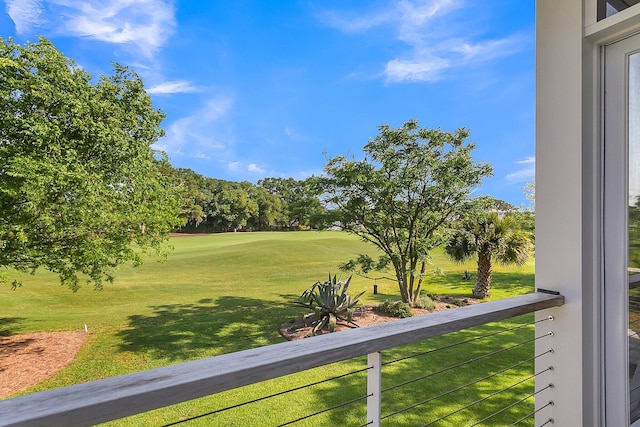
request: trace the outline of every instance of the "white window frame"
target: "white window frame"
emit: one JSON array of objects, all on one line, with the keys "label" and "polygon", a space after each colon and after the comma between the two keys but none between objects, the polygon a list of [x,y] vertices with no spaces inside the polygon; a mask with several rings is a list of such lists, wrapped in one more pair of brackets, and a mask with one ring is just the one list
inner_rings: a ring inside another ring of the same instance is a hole
[{"label": "white window frame", "polygon": [[[603,314],[603,347],[605,396],[604,400],[607,425],[629,425],[629,395],[628,382],[629,374],[628,299],[628,197],[629,192],[628,177],[629,148],[628,143],[628,113],[627,109],[629,89],[628,82],[628,54],[640,52],[640,32],[605,46],[602,51],[605,66],[603,87],[607,92],[602,113],[604,121],[604,166],[603,241],[604,249]],[[635,422],[633,426],[640,426],[640,422]]]}]

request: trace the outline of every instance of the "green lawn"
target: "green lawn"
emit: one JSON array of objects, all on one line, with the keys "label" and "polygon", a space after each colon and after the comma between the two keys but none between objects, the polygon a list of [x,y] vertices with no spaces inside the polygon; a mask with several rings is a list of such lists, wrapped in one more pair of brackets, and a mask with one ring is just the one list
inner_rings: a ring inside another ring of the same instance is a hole
[{"label": "green lawn", "polygon": [[[337,232],[286,232],[282,233],[235,233],[172,238],[175,249],[163,263],[151,258],[138,268],[124,267],[117,272],[115,282],[96,292],[89,284],[75,293],[59,285],[56,277],[45,272],[22,276],[23,286],[14,292],[7,283],[1,288],[0,336],[38,331],[81,330],[87,323],[89,336],[77,359],[53,378],[27,391],[32,392],[275,343],[283,341],[277,331],[278,324],[302,314],[304,310],[289,303],[315,281],[326,277],[329,271],[339,273],[337,265],[364,251],[376,256],[373,248],[352,236]],[[321,409],[324,405],[364,394],[363,373],[307,390],[286,395],[255,407],[238,409],[194,422],[188,425],[272,425]],[[244,400],[364,367],[362,359],[339,364],[186,403],[114,423],[120,425],[157,425],[200,414]],[[460,280],[464,269],[474,272],[474,263],[459,265],[452,262],[441,252],[433,253],[433,269],[442,269],[446,275],[433,274],[428,277],[425,293],[470,296],[473,282]],[[498,299],[533,291],[533,263],[523,267],[495,267],[493,298]],[[447,374],[444,381],[433,379],[393,390],[385,400],[385,410],[390,413],[408,399],[468,378],[470,374],[459,371]],[[439,367],[452,356],[429,356],[431,360],[413,359],[384,367],[384,384],[393,384],[416,374],[408,369],[423,371],[424,365]],[[311,419],[297,425],[358,425],[364,418],[365,405],[358,404]],[[398,296],[397,284],[378,281],[379,295],[372,295],[372,282],[355,276],[350,291],[366,290],[365,303],[375,303]],[[389,419],[387,425],[401,425],[428,420],[423,412],[409,411]],[[439,345],[459,335],[388,352],[385,361],[405,353]],[[458,404],[449,398],[438,405],[429,404],[430,414]],[[502,346],[515,335],[510,335],[488,345]],[[516,335],[526,337],[532,333],[529,327]],[[481,394],[481,388],[466,393]],[[530,346],[518,351],[531,352]],[[461,420],[452,418],[452,426]]]}]

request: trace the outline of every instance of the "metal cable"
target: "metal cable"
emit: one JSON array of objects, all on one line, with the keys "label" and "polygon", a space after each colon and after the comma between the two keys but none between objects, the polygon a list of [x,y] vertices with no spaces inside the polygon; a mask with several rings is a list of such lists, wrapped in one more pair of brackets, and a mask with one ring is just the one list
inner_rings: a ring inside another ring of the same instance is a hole
[{"label": "metal cable", "polygon": [[483,359],[522,346],[543,338],[550,336],[552,334],[548,333],[547,334],[530,339],[506,348],[501,349],[494,352],[490,353],[465,361],[431,373],[397,384],[386,388],[381,391],[384,392],[410,384],[433,376],[437,375]]},{"label": "metal cable", "polygon": [[550,383],[548,386],[541,389],[503,408],[499,410],[477,422],[467,427],[474,427],[495,416],[496,415],[501,413],[519,404],[540,393],[545,390],[553,387]]},{"label": "metal cable", "polygon": [[351,400],[320,411],[314,413],[282,424],[280,424],[276,427],[280,427],[292,424],[297,422],[302,421],[323,413],[348,405],[367,398],[373,396],[373,393],[368,395],[362,396]]},{"label": "metal cable", "polygon": [[511,328],[502,330],[489,334],[448,345],[408,356],[403,357],[396,359],[383,363],[385,365],[392,364],[404,360],[429,354],[438,351],[455,347],[460,345],[465,344],[487,338],[498,335],[503,333],[508,332],[514,331],[522,328],[530,326],[546,321],[553,320],[552,316],[547,317],[547,318],[524,324]]},{"label": "metal cable", "polygon": [[381,417],[381,420],[398,414],[438,399],[456,392],[475,384],[496,376],[501,374],[507,371],[515,368],[526,363],[534,360],[537,358],[552,352],[552,350],[548,350],[547,352],[543,353],[532,358],[521,361],[516,364],[493,373],[486,376],[463,385],[447,391],[438,395],[416,403],[402,409],[386,415]]},{"label": "metal cable", "polygon": [[473,406],[479,403],[489,399],[494,396],[519,385],[532,379],[546,371],[551,370],[551,368],[548,368],[536,374],[531,375],[507,387],[492,393],[484,397],[462,407],[446,415],[439,418],[428,423],[423,425],[422,427],[426,427],[434,424],[450,416],[460,412]]},{"label": "metal cable", "polygon": [[177,425],[226,411],[268,399],[317,385],[327,382],[332,381],[366,371],[373,368],[372,366],[368,366],[368,367],[319,381],[290,389],[244,402],[195,416],[160,426],[163,427],[168,427]]},{"label": "metal cable", "polygon": [[548,407],[554,405],[553,401],[549,401],[548,403],[531,413],[519,419],[515,422],[509,425],[508,427],[512,427],[527,419],[532,417],[537,413]]}]

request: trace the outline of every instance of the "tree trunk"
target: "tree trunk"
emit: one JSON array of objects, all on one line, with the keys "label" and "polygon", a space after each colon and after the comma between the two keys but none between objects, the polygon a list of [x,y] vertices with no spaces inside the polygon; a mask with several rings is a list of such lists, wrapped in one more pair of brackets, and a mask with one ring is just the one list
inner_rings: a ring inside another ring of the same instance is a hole
[{"label": "tree trunk", "polygon": [[405,264],[393,261],[393,265],[395,270],[402,301],[408,303],[409,303],[410,297],[408,293],[408,289],[407,278],[405,268]]},{"label": "tree trunk", "polygon": [[411,305],[413,308],[416,303],[420,297],[423,282],[424,276],[426,269],[426,261],[423,260],[421,263],[420,275],[419,275],[417,287],[416,287],[412,297],[412,301],[410,305]]},{"label": "tree trunk", "polygon": [[477,278],[473,292],[473,297],[481,299],[490,297],[491,293],[492,268],[491,259],[491,254],[486,252],[478,252],[478,259]]}]

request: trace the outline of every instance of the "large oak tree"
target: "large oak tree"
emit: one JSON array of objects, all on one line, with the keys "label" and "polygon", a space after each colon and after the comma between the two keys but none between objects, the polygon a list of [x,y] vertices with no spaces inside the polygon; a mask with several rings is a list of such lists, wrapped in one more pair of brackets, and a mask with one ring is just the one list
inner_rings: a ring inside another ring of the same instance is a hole
[{"label": "large oak tree", "polygon": [[483,178],[491,175],[492,169],[488,164],[474,162],[471,155],[475,145],[466,141],[470,133],[464,128],[449,133],[438,129],[420,128],[417,121],[412,120],[395,129],[383,124],[379,129],[379,135],[364,146],[365,159],[355,160],[343,155],[328,159],[325,169],[326,176],[319,180],[326,194],[327,205],[344,230],[354,234],[371,243],[383,252],[393,267],[403,302],[413,305],[419,298],[430,250],[446,243],[449,229],[470,204],[469,196],[473,188],[477,187]]},{"label": "large oak tree", "polygon": [[140,262],[140,252],[147,249],[161,250],[170,230],[178,225],[179,201],[174,195],[169,178],[163,174],[160,165],[164,160],[150,147],[164,133],[160,126],[164,114],[153,107],[139,77],[124,66],[114,64],[114,73],[96,80],[58,51],[52,43],[45,39],[22,46],[0,38],[0,266],[29,272],[42,267],[58,274],[63,282],[76,289],[83,277],[99,289],[114,267],[128,261]]}]

